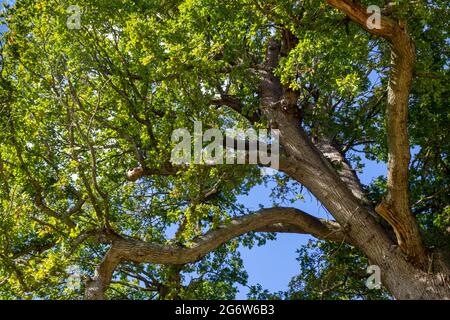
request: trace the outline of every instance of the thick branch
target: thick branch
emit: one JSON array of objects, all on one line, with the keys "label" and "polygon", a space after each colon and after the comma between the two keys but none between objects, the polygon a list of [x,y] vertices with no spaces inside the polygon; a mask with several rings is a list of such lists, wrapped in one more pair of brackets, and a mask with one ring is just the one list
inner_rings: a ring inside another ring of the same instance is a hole
[{"label": "thick branch", "polygon": [[382,16],[380,22],[380,28],[369,28],[368,24],[368,20],[372,14],[367,12],[367,8],[356,2],[352,0],[327,0],[327,3],[340,11],[344,13],[352,20],[358,24],[363,28],[372,34],[384,37],[384,38],[389,39],[394,36],[397,31],[397,22],[385,16]]},{"label": "thick branch", "polygon": [[112,245],[97,269],[94,278],[87,283],[85,299],[103,299],[105,290],[110,283],[114,270],[121,261],[131,261],[137,263],[148,263],[177,265],[195,262],[201,259],[207,254],[233,238],[252,231],[265,232],[286,232],[307,233],[321,239],[343,242],[351,242],[336,222],[316,218],[295,208],[272,208],[260,210],[256,213],[234,219],[230,222],[208,232],[204,235],[195,239],[190,247],[186,247],[145,242],[140,240],[123,238],[117,235],[109,235]]},{"label": "thick branch", "polygon": [[329,4],[346,14],[355,22],[372,34],[381,36],[390,42],[391,48],[391,70],[388,88],[387,116],[388,156],[388,193],[384,202],[377,208],[377,212],[387,220],[395,230],[399,245],[404,252],[418,264],[425,265],[426,261],[426,256],[418,226],[410,209],[408,181],[408,170],[410,158],[410,149],[407,129],[408,113],[408,103],[415,62],[415,46],[406,29],[404,21],[396,21],[384,16],[381,17],[380,28],[369,29],[367,22],[370,15],[364,7],[359,4],[349,0],[326,0]]},{"label": "thick branch", "polygon": [[335,145],[327,138],[321,138],[315,145],[330,162],[334,165],[338,167],[337,171],[341,179],[349,188],[357,199],[361,201],[361,203],[368,205],[369,202],[365,194],[362,186],[358,178],[354,169],[350,165],[345,157],[341,153]]},{"label": "thick branch", "polygon": [[[170,161],[164,163],[158,168],[136,167],[127,171],[126,176],[127,180],[131,181],[135,181],[145,176],[169,176],[174,175],[180,171],[188,170],[188,165],[173,165]],[[245,164],[249,164],[250,151],[256,151],[251,149],[254,141],[234,138],[226,135],[223,139],[223,150],[233,150],[237,152],[245,152]],[[258,150],[266,150],[268,154],[272,154],[272,146],[258,140],[257,143]],[[280,169],[282,169],[285,158],[284,151],[280,145],[280,150],[275,150],[275,152],[279,152]],[[272,164],[261,163],[258,157],[257,164],[264,167],[268,167]]]}]

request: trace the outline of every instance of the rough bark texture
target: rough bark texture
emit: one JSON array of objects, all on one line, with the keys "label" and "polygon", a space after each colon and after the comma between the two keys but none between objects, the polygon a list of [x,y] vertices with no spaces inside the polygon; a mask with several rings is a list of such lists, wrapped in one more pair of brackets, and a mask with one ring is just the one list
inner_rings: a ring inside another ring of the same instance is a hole
[{"label": "rough bark texture", "polygon": [[408,170],[410,158],[410,149],[407,129],[408,113],[408,103],[415,59],[415,47],[406,29],[405,23],[384,17],[381,18],[381,28],[369,29],[367,25],[369,15],[364,7],[351,1],[345,0],[327,0],[328,3],[344,13],[351,19],[368,31],[384,38],[391,44],[391,72],[388,87],[387,120],[388,146],[388,193],[383,203],[378,206],[377,211],[394,228],[399,246],[414,262],[422,267],[426,265],[426,256],[418,226],[410,210],[408,182]]},{"label": "rough bark texture", "polygon": [[[438,254],[428,254],[423,246],[419,229],[409,205],[408,182],[409,148],[407,128],[408,100],[415,57],[414,46],[403,24],[385,17],[381,18],[381,28],[369,30],[366,24],[368,17],[366,8],[350,0],[327,0],[328,4],[339,10],[370,33],[383,37],[391,44],[392,62],[388,93],[387,115],[389,156],[388,167],[388,194],[375,211],[370,205],[355,174],[342,155],[329,141],[320,141],[314,144],[300,125],[297,103],[299,95],[283,85],[273,72],[281,56],[285,55],[296,43],[295,37],[285,30],[281,43],[272,38],[268,44],[265,65],[261,72],[260,94],[261,98],[260,114],[268,120],[271,127],[280,129],[280,139],[283,152],[280,158],[280,170],[306,187],[326,208],[337,221],[328,221],[315,218],[297,209],[289,208],[279,208],[265,209],[254,214],[236,219],[198,238],[191,247],[181,247],[156,244],[109,234],[104,237],[111,246],[94,276],[87,284],[86,299],[104,299],[104,292],[111,280],[114,270],[121,261],[127,261],[174,265],[178,265],[196,261],[230,239],[251,231],[309,233],[320,239],[350,243],[362,251],[372,263],[380,266],[383,284],[396,299],[450,299],[449,270]],[[160,174],[175,174],[173,168],[165,167],[156,171],[148,169],[133,169],[128,174],[128,179],[133,181],[145,175]],[[234,110],[239,109],[239,101],[222,99],[212,104],[230,105]],[[396,235],[395,241],[381,223],[377,213],[391,225]],[[332,166],[331,161],[340,161],[344,168],[338,172]]]},{"label": "rough bark texture", "polygon": [[338,224],[332,221],[316,218],[295,208],[268,208],[247,216],[232,220],[229,224],[223,225],[216,229],[212,230],[196,240],[190,247],[174,246],[150,243],[135,239],[127,239],[113,233],[104,232],[105,241],[110,242],[111,246],[103,260],[97,268],[94,277],[87,282],[85,295],[85,299],[104,299],[104,292],[111,281],[114,270],[121,261],[130,261],[138,263],[144,262],[158,264],[179,265],[197,261],[210,252],[229,240],[251,231],[266,232],[290,232],[311,234],[318,238],[340,242],[349,241]]}]

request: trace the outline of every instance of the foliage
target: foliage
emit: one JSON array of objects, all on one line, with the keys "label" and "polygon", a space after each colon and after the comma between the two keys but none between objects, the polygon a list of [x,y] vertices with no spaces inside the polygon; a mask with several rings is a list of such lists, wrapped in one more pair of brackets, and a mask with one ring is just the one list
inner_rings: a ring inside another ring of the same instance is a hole
[{"label": "foliage", "polygon": [[[263,62],[267,40],[272,34],[281,39],[283,30],[289,30],[299,39],[295,48],[282,59],[276,72],[283,82],[299,92],[303,124],[313,138],[330,134],[342,147],[342,151],[357,169],[363,170],[362,158],[380,161],[387,160],[385,120],[384,114],[390,52],[384,42],[369,35],[322,1],[258,0],[223,1],[199,0],[130,1],[76,1],[82,9],[81,30],[67,29],[68,8],[72,1],[58,0],[20,0],[2,10],[0,19],[0,216],[0,299],[76,299],[82,297],[84,287],[69,289],[66,284],[69,266],[78,266],[85,277],[91,276],[108,248],[96,240],[95,231],[108,228],[127,236],[160,243],[175,243],[186,246],[200,233],[249,211],[237,203],[237,197],[265,182],[256,166],[192,166],[171,176],[153,176],[134,182],[126,181],[125,172],[140,165],[160,170],[169,159],[173,145],[169,142],[173,129],[184,127],[193,132],[193,121],[198,120],[208,127],[247,127],[245,116],[256,115],[259,101],[258,75],[252,70]],[[391,16],[406,18],[417,47],[417,73],[411,99],[410,133],[415,152],[410,177],[413,208],[429,246],[450,248],[449,169],[450,126],[448,107],[448,13],[446,1],[397,1]],[[116,272],[107,296],[118,299],[191,298],[234,298],[237,283],[246,284],[247,276],[236,248],[241,243],[251,246],[256,240],[261,244],[274,236],[250,234],[225,245],[195,264],[177,267],[124,264]],[[386,298],[385,292],[368,292],[360,279],[367,263],[352,247],[312,241],[299,251],[300,275],[292,280],[287,293],[270,294],[261,288],[253,288],[251,298],[322,299],[365,299]],[[284,176],[276,176],[278,187],[272,194],[274,203],[301,199],[301,188]],[[209,103],[221,93],[242,100],[241,114]],[[366,186],[374,203],[380,200],[386,185],[382,178]],[[205,200],[204,193],[214,188],[220,191]],[[266,127],[263,120],[254,126]],[[385,1],[369,1],[381,5]]]},{"label": "foliage", "polygon": [[258,285],[251,287],[248,297],[251,299],[260,299],[325,300],[347,300],[351,299],[360,300],[372,300],[389,299],[389,294],[383,289],[376,289],[368,290],[366,286],[366,281],[368,277],[366,269],[369,264],[367,260],[354,248],[345,244],[337,244],[329,242],[319,241],[310,241],[307,245],[298,250],[299,271],[299,275],[294,277],[289,284],[288,290],[284,292],[271,293]]}]

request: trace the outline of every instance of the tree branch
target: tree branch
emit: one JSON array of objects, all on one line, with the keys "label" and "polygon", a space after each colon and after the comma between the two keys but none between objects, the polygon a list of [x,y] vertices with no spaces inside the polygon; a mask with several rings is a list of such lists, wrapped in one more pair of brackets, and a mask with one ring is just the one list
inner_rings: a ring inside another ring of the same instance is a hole
[{"label": "tree branch", "polygon": [[295,208],[279,208],[263,209],[255,213],[237,218],[212,230],[201,236],[194,239],[192,244],[188,247],[151,243],[135,239],[124,238],[118,235],[109,233],[108,237],[112,244],[103,260],[97,268],[94,277],[86,283],[85,299],[104,299],[104,292],[111,281],[113,273],[120,262],[127,261],[138,263],[147,263],[177,265],[195,262],[201,259],[206,255],[228,241],[251,231],[262,232],[290,232],[310,234],[320,239],[343,242],[352,242],[336,222],[317,218]]},{"label": "tree branch", "polygon": [[407,129],[408,117],[408,102],[414,69],[415,57],[415,46],[406,29],[406,23],[402,21],[397,21],[382,15],[380,22],[380,28],[369,29],[367,22],[370,16],[365,7],[353,1],[347,0],[327,0],[327,3],[344,13],[352,20],[370,33],[381,36],[389,42],[391,47],[391,69],[388,87],[387,120],[388,152],[388,194],[381,204],[376,208],[377,212],[392,225],[397,236],[398,243],[403,252],[415,262],[422,266],[426,266],[426,255],[417,223],[411,211],[409,201],[408,170],[410,158],[410,149]]},{"label": "tree branch", "polygon": [[243,112],[244,108],[244,107],[241,102],[235,97],[228,95],[223,94],[220,99],[214,99],[209,102],[213,105],[220,106],[226,106],[230,108],[243,116],[248,119],[249,122],[253,124],[254,123],[258,122],[262,119],[258,113],[254,112],[250,114],[246,114]]},{"label": "tree branch", "polygon": [[[175,175],[176,173],[187,169],[189,165],[174,165],[169,160],[158,168],[151,168],[139,166],[140,167],[133,168],[127,171],[126,176],[127,180],[131,181],[135,181],[145,176],[168,176]],[[253,141],[235,138],[228,136],[223,137],[223,149],[225,153],[225,149],[243,152],[246,151],[245,157],[245,163],[250,164],[248,160],[250,155],[249,151],[255,151],[251,150]],[[267,150],[268,155],[272,153],[271,145],[258,140],[257,143],[259,150]],[[282,169],[285,156],[283,148],[279,145],[280,149],[279,151],[280,170]],[[268,164],[263,164],[258,161],[258,165],[266,167],[271,166]]]}]

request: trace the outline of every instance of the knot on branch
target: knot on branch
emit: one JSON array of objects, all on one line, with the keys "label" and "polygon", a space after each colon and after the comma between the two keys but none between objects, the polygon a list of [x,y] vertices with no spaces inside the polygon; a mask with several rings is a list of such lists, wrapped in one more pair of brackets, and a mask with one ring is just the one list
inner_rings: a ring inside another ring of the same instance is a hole
[{"label": "knot on branch", "polygon": [[128,170],[126,174],[127,180],[131,181],[135,181],[142,177],[144,175],[144,171],[145,171],[143,167],[138,167]]}]

